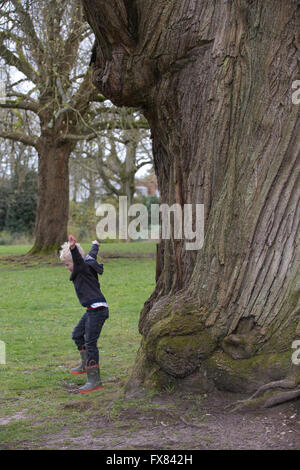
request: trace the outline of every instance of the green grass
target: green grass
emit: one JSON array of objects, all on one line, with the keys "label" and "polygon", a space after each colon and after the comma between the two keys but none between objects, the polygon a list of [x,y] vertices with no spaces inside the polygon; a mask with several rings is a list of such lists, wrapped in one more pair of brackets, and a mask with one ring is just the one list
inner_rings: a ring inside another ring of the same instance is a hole
[{"label": "green grass", "polygon": [[[144,303],[152,292],[155,282],[155,261],[151,259],[111,259],[104,262],[104,275],[100,277],[102,291],[106,297],[109,305],[110,317],[104,325],[99,342],[101,373],[104,386],[100,393],[84,395],[68,393],[66,386],[77,388],[79,383],[84,383],[85,378],[69,375],[69,369],[78,363],[79,355],[71,338],[72,330],[84,312],[76,297],[73,285],[69,280],[69,273],[63,266],[37,265],[25,268],[18,264],[0,266],[0,339],[6,343],[6,365],[0,365],[0,443],[9,443],[9,448],[18,448],[24,446],[24,442],[34,442],[37,446],[42,436],[63,430],[68,425],[74,433],[83,431],[87,415],[99,408],[99,399],[103,406],[119,395],[122,387],[131,372],[140,340],[137,326],[140,312]],[[1,254],[21,254],[21,247],[26,252],[28,247],[23,246],[11,247],[1,246]],[[141,243],[127,244],[140,246],[141,250],[150,249]],[[1,419],[14,418],[8,423],[1,426]],[[85,409],[79,409],[84,402],[90,405]]]},{"label": "green grass", "polygon": [[[156,241],[138,241],[126,243],[124,242],[120,242],[102,243],[100,248],[100,252],[127,252],[134,253],[132,252],[143,253],[151,253],[155,252],[156,246]],[[0,256],[19,255],[24,255],[31,249],[32,245],[0,245]],[[91,246],[91,245],[87,243],[83,243],[82,245],[84,249],[88,252]]]},{"label": "green grass", "polygon": [[31,246],[32,245],[0,245],[0,256],[13,255],[23,255],[27,253],[30,250]]}]

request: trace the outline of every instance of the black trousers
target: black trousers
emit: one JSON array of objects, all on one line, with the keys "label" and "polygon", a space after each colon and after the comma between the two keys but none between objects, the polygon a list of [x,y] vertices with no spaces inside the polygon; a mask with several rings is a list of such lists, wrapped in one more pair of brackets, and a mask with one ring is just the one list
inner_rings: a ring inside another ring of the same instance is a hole
[{"label": "black trousers", "polygon": [[87,366],[89,367],[94,366],[99,364],[99,351],[97,346],[97,342],[99,338],[103,325],[105,321],[109,315],[109,311],[107,307],[100,307],[102,308],[91,310],[87,310],[82,317],[74,329],[72,333],[72,337],[79,351],[83,350],[87,350]]}]

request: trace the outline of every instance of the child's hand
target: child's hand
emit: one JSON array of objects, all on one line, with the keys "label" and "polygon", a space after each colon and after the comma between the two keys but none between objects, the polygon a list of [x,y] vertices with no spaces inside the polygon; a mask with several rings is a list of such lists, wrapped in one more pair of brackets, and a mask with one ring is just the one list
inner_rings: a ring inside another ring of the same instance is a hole
[{"label": "child's hand", "polygon": [[75,244],[76,244],[76,240],[74,236],[70,234],[69,237],[69,245],[71,249],[74,248]]},{"label": "child's hand", "polygon": [[96,240],[92,241],[92,244],[98,244],[96,245],[100,246],[100,243]]}]

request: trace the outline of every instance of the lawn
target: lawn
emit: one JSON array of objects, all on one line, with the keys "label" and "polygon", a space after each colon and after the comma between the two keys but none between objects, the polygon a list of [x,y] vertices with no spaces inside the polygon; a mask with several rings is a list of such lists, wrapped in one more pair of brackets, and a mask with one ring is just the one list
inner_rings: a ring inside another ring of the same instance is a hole
[{"label": "lawn", "polygon": [[[11,449],[94,449],[101,450],[180,449],[299,449],[299,439],[296,428],[297,403],[292,402],[279,412],[271,409],[255,414],[251,410],[243,413],[229,413],[225,408],[237,399],[235,395],[217,391],[208,394],[171,384],[159,392],[151,390],[130,396],[124,394],[125,385],[130,375],[141,339],[138,330],[139,315],[145,301],[151,293],[155,284],[155,260],[149,257],[117,258],[104,259],[104,275],[100,278],[103,291],[109,303],[110,315],[103,328],[99,342],[101,374],[104,388],[83,396],[77,392],[78,387],[86,381],[85,377],[71,375],[68,370],[78,364],[79,355],[71,339],[72,330],[84,311],[79,305],[67,270],[57,262],[57,258],[42,260],[37,257],[30,261],[20,256],[21,247],[4,247],[6,256],[0,256],[0,340],[6,342],[6,365],[0,364],[0,450]],[[126,244],[128,249],[135,244],[144,252],[153,252],[155,245],[140,243]]]},{"label": "lawn", "polygon": [[[154,253],[156,248],[156,241],[136,241],[127,243],[125,242],[103,242],[101,245],[101,252],[111,252],[150,253]],[[0,245],[0,256],[2,255],[6,256],[11,255],[24,255],[31,249],[32,245]],[[87,252],[90,248],[90,245],[87,243],[83,243],[82,246]]]},{"label": "lawn", "polygon": [[[69,369],[78,363],[79,355],[71,338],[72,330],[84,312],[75,295],[73,284],[69,280],[69,273],[63,266],[37,263],[31,266],[25,266],[15,262],[2,264],[0,255],[0,340],[6,343],[6,365],[0,365],[0,450],[3,443],[10,448],[24,448],[24,442],[34,442],[37,446],[41,436],[58,431],[69,425],[75,434],[83,431],[87,416],[99,407],[99,397],[102,406],[117,398],[131,371],[139,344],[138,322],[140,311],[155,286],[155,261],[151,259],[114,259],[104,260],[104,275],[100,277],[102,291],[108,300],[110,315],[103,328],[99,342],[101,373],[104,386],[102,390],[86,396],[74,393],[79,383],[84,383],[86,378],[69,375]],[[27,252],[28,247],[2,247],[0,253],[14,255]],[[71,408],[76,402],[80,405],[88,400],[88,409],[79,412]],[[141,243],[134,243],[142,250],[150,250]],[[70,397],[73,404],[70,409]],[[129,246],[134,244],[117,244]]]}]

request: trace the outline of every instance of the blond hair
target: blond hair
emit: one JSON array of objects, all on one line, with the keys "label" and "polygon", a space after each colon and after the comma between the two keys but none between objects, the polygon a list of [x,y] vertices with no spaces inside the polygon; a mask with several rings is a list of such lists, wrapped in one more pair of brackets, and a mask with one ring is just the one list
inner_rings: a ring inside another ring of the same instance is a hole
[{"label": "blond hair", "polygon": [[[61,247],[61,248],[59,256],[61,261],[64,262],[73,262],[72,257],[70,249],[70,246],[69,242],[65,242]],[[85,257],[85,253],[83,249],[78,242],[77,244],[76,242],[76,247],[77,247],[79,252],[83,258]]]}]

